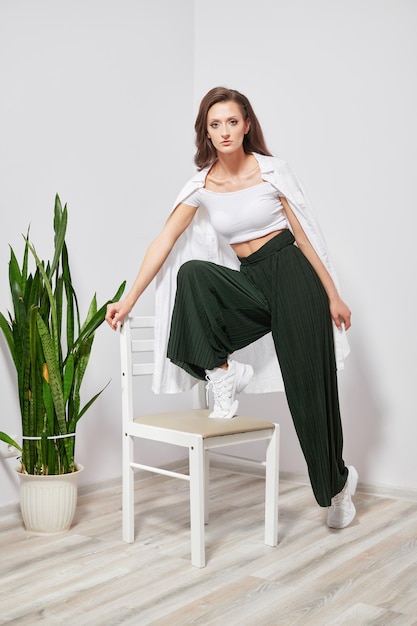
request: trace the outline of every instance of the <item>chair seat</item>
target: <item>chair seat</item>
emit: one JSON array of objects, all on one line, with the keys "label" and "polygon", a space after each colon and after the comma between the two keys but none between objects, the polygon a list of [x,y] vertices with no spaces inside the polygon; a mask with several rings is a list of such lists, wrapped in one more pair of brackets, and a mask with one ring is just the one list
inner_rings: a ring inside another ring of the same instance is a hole
[{"label": "chair seat", "polygon": [[237,416],[231,419],[217,419],[208,417],[210,411],[205,409],[196,409],[174,412],[150,414],[134,418],[133,422],[141,425],[150,426],[167,430],[199,435],[204,439],[212,438],[220,436],[274,429],[274,423],[253,417]]}]

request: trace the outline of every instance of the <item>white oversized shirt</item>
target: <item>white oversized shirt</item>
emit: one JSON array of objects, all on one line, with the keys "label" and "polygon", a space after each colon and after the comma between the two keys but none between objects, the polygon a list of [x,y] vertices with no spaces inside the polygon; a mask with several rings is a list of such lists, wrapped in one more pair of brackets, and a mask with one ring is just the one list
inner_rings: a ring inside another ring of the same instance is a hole
[{"label": "white oversized shirt", "polygon": [[[216,233],[204,208],[199,207],[191,223],[175,244],[170,254],[156,278],[155,315],[156,319],[155,334],[155,367],[153,379],[153,392],[158,393],[175,393],[188,390],[198,381],[183,370],[169,361],[166,356],[172,312],[175,298],[177,273],[183,263],[192,259],[208,260],[235,269],[239,269],[239,260],[228,243]],[[263,180],[269,182],[276,188],[280,195],[286,198],[313,247],[329,272],[336,286],[338,285],[333,265],[316,219],[300,183],[285,161],[277,157],[271,157],[254,153],[260,168]],[[252,365],[254,369],[254,376],[244,391],[248,393],[262,393],[285,390],[271,334],[269,333],[260,339],[233,354],[233,358]],[[210,168],[207,167],[195,174],[180,191],[172,210],[180,204],[187,202],[187,197],[197,189],[204,186],[206,176]],[[336,361],[338,369],[343,369],[344,359],[350,352],[344,329],[339,331],[334,323],[334,328]]]}]

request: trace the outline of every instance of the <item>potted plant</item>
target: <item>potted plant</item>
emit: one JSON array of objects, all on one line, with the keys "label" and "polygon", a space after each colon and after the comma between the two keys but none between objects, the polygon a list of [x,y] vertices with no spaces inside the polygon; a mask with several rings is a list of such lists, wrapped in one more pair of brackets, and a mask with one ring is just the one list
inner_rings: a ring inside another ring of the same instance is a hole
[{"label": "potted plant", "polygon": [[[67,247],[65,241],[68,214],[66,204],[63,209],[57,194],[54,211],[54,253],[52,261],[41,261],[27,234],[21,266],[12,248],[10,254],[9,279],[13,310],[8,319],[0,312],[0,327],[3,332],[16,370],[18,395],[20,404],[22,435],[21,446],[4,432],[0,432],[0,439],[13,446],[21,452],[21,465],[19,469],[22,516],[27,529],[39,532],[55,532],[69,529],[75,510],[77,490],[76,476],[83,468],[74,459],[76,424],[102,392],[104,388],[81,407],[80,391],[92,349],[95,331],[104,321],[107,303],[98,309],[95,294],[92,299],[85,321],[81,323],[78,302],[71,276]],[[55,507],[63,498],[59,490],[68,480],[70,485],[62,488],[67,491],[71,501],[64,504],[65,515],[57,512]],[[122,283],[114,297],[118,301],[126,285]],[[40,495],[35,493],[35,480],[42,483]],[[36,504],[38,509],[32,512],[26,510],[27,504]],[[34,260],[34,273],[29,272],[29,260]]]}]

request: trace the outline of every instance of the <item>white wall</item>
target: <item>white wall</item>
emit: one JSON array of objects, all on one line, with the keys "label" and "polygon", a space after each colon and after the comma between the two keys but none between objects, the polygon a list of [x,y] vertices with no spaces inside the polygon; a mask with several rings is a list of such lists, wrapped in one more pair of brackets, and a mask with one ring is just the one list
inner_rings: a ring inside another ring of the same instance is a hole
[{"label": "white wall", "polygon": [[[346,461],[356,464],[363,482],[417,489],[417,418],[414,388],[417,371],[415,357],[417,346],[413,315],[416,309],[415,270],[417,266],[415,175],[417,168],[417,142],[415,61],[417,57],[417,4],[409,0],[314,0],[213,0],[209,3],[196,0],[195,104],[210,87],[221,84],[236,88],[248,95],[258,114],[271,150],[288,161],[305,184],[337,266],[343,295],[353,311],[353,328],[349,331],[352,353],[339,380],[344,423]],[[264,399],[265,416],[279,415],[283,427],[282,466],[286,471],[306,472],[283,398],[275,395]],[[246,407],[259,408],[259,398],[245,398]]]},{"label": "white wall", "polygon": [[[357,464],[362,481],[407,488],[417,487],[417,464],[414,451],[417,431],[413,386],[416,370],[413,356],[417,349],[413,325],[416,296],[411,274],[416,266],[413,174],[416,170],[415,74],[417,5],[410,0],[315,0],[213,0],[208,4],[199,0],[154,0],[150,3],[131,0],[0,0],[0,73],[2,77],[0,164],[0,209],[3,220],[0,235],[0,310],[10,307],[7,283],[8,244],[21,251],[21,236],[31,221],[35,246],[46,258],[52,245],[52,209],[56,191],[69,206],[68,243],[82,308],[96,289],[100,302],[109,297],[124,277],[131,283],[147,244],[161,226],[177,190],[191,170],[193,147],[193,118],[197,104],[207,89],[222,83],[245,91],[255,106],[272,151],[287,159],[306,185],[338,267],[343,294],[353,311],[352,353],[340,378],[347,461]],[[119,360],[117,336],[104,327],[99,329],[85,393],[86,398],[112,377],[111,385],[80,424],[77,448],[78,460],[86,465],[83,483],[102,481],[120,474]],[[242,396],[242,407],[280,421],[283,427],[282,470],[306,472],[282,393],[268,396]],[[0,429],[14,434],[19,423],[14,376],[2,336],[0,340]],[[18,500],[13,460],[0,461],[0,504]],[[171,163],[171,172],[163,186],[153,164]],[[142,299],[140,310],[149,314],[153,309],[152,288]],[[168,407],[184,398],[162,397],[157,400]]]},{"label": "white wall", "polygon": [[[1,129],[0,152],[0,211],[2,222],[0,233],[0,307],[4,313],[10,306],[8,278],[9,243],[21,257],[23,248],[21,235],[31,222],[31,237],[44,259],[50,254],[53,240],[53,204],[56,191],[69,206],[68,243],[73,274],[84,316],[95,289],[100,303],[111,297],[124,278],[131,284],[147,244],[162,226],[179,185],[192,172],[192,96],[194,8],[192,0],[154,0],[150,2],[131,0],[0,0],[0,69],[1,81],[0,118]],[[77,441],[77,459],[86,466],[81,482],[96,482],[120,475],[121,445],[118,336],[105,327],[99,328],[84,391],[85,401],[111,379],[111,385],[81,421]],[[0,430],[17,435],[20,429],[13,371],[2,335],[0,339]],[[0,462],[0,505],[18,499],[14,459]],[[141,308],[144,313],[153,313],[153,290],[144,296]],[[168,162],[172,168],[162,181],[157,168]]]}]

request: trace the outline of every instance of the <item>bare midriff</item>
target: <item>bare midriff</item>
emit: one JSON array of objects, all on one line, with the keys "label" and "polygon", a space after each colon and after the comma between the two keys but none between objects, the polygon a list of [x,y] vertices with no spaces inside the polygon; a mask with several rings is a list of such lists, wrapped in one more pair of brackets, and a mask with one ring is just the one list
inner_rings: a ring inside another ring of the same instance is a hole
[{"label": "bare midriff", "polygon": [[244,242],[234,244],[230,244],[232,248],[238,257],[244,258],[249,256],[258,250],[266,243],[277,235],[283,232],[283,229],[281,229],[267,234],[267,235]]}]

